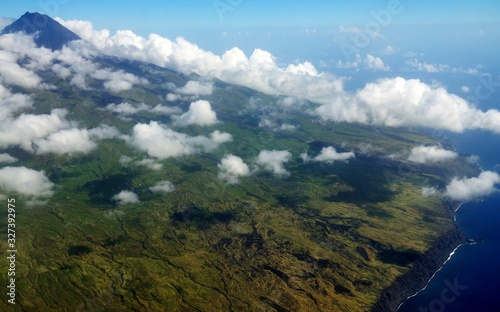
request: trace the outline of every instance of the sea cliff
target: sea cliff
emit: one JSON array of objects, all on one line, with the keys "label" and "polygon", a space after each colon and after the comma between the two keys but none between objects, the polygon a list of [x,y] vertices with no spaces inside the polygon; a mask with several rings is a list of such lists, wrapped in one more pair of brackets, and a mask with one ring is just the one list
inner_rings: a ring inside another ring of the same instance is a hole
[{"label": "sea cliff", "polygon": [[434,243],[432,247],[415,261],[410,270],[398,278],[387,288],[382,292],[378,300],[371,308],[371,312],[379,312],[396,311],[399,306],[404,300],[413,295],[423,288],[428,282],[433,275],[443,264],[448,258],[451,252],[458,246],[466,242],[466,239],[457,225],[455,227],[443,235]]}]

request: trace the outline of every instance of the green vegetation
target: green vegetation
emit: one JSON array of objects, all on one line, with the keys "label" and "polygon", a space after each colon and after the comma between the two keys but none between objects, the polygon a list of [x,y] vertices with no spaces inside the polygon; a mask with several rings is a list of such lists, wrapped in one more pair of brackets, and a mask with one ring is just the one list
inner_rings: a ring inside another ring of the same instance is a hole
[{"label": "green vegetation", "polygon": [[[101,141],[97,149],[86,155],[32,155],[14,147],[6,151],[21,160],[19,164],[45,172],[57,186],[54,196],[43,206],[28,207],[26,199],[14,194],[5,194],[17,198],[17,273],[18,304],[14,307],[6,303],[6,296],[2,293],[1,311],[366,311],[377,299],[380,292],[411,267],[416,258],[427,250],[438,237],[453,227],[450,213],[441,201],[440,195],[422,196],[422,186],[444,186],[453,175],[469,175],[476,170],[463,159],[434,165],[418,165],[392,159],[386,156],[408,150],[417,145],[435,143],[433,139],[415,129],[396,129],[333,123],[324,124],[307,114],[278,107],[276,98],[247,89],[216,82],[214,93],[207,97],[222,123],[209,127],[192,126],[176,130],[192,135],[207,135],[215,130],[232,133],[233,141],[223,144],[212,152],[162,160],[163,169],[155,171],[133,164],[122,166],[118,160],[124,155],[139,161],[147,156],[119,139]],[[148,122],[152,119],[168,124],[169,118],[141,111],[131,120],[124,120],[100,108],[108,104],[126,101],[157,106],[168,91],[164,85],[168,81],[182,87],[189,78],[164,69],[133,62],[125,62],[126,70],[149,80],[151,84],[119,94],[79,90],[62,81],[51,81],[60,88],[33,94],[37,111],[46,112],[58,107],[69,109],[68,119],[77,120],[82,127],[95,127],[104,122],[128,134],[137,122]],[[291,176],[279,179],[267,172],[259,171],[232,186],[217,178],[219,160],[229,152],[240,157],[248,164],[253,164],[260,150],[289,150],[294,157],[285,165]],[[323,163],[302,161],[298,155],[304,151],[316,156],[324,146],[332,146],[341,151],[356,151],[356,158],[345,162]],[[278,131],[257,127],[262,116],[297,126],[297,131]],[[138,194],[141,203],[119,206],[110,198],[122,190],[132,190]],[[177,189],[169,194],[152,193],[148,188],[163,180],[170,180]],[[0,230],[6,234],[6,210],[2,209],[0,215]],[[251,98],[259,101],[258,108],[252,108],[248,103]],[[3,238],[0,247],[4,259],[7,241]],[[0,272],[6,272],[8,263],[3,260],[0,264]],[[7,285],[6,274],[0,274],[0,285]],[[185,112],[189,101],[176,102]],[[106,60],[108,66],[118,66],[115,61]]]}]

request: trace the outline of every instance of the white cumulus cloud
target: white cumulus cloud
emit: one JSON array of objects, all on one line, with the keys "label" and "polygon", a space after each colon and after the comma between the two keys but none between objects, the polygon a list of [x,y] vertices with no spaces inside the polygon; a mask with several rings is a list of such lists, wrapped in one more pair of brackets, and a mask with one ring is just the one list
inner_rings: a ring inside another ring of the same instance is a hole
[{"label": "white cumulus cloud", "polygon": [[174,191],[175,190],[175,186],[169,181],[160,181],[154,186],[149,188],[152,192],[159,193],[170,193]]},{"label": "white cumulus cloud", "polygon": [[0,37],[0,82],[11,85],[15,85],[27,88],[52,88],[54,87],[43,83],[41,79],[36,72],[42,70],[51,70],[58,76],[64,79],[68,79],[71,84],[85,90],[89,89],[87,79],[97,79],[103,83],[104,88],[112,92],[118,92],[131,89],[135,85],[148,84],[147,80],[121,70],[116,71],[109,68],[103,68],[93,61],[93,57],[97,55],[98,51],[87,43],[80,41],[74,41],[57,51],[52,51],[43,47],[39,48],[35,44],[32,36],[21,33],[7,34]]},{"label": "white cumulus cloud", "polygon": [[62,154],[83,153],[87,153],[98,147],[94,140],[111,139],[119,136],[118,129],[105,125],[100,127],[89,129],[80,129],[74,128],[61,130],[57,132],[53,133],[42,139],[37,139],[33,141],[37,155],[38,154],[45,154],[49,153]]},{"label": "white cumulus cloud", "polygon": [[162,164],[157,162],[153,159],[146,158],[135,163],[137,164],[137,165],[146,167],[147,168],[151,170],[157,171],[162,169],[163,167],[163,165]]},{"label": "white cumulus cloud", "polygon": [[135,105],[131,104],[127,102],[122,102],[124,103],[116,104],[112,103],[107,105],[104,109],[110,112],[115,113],[123,117],[134,115],[142,111],[165,115],[169,115],[183,112],[177,107],[170,107],[159,104],[152,108],[144,103],[142,103]]},{"label": "white cumulus cloud", "polygon": [[121,136],[120,132],[116,128],[103,124],[98,127],[87,130],[91,138],[95,140],[101,140],[117,138]]},{"label": "white cumulus cloud", "polygon": [[387,71],[391,68],[385,64],[381,58],[368,54],[363,59],[360,54],[356,54],[354,59],[350,61],[348,60],[344,61],[338,60],[335,67],[342,69],[355,69],[359,70],[359,66],[360,68],[363,64],[365,69]]},{"label": "white cumulus cloud", "polygon": [[140,105],[135,106],[127,102],[123,102],[125,103],[115,104],[108,104],[105,108],[105,110],[122,115],[133,115],[141,111],[146,111],[150,110],[150,107],[144,103],[138,104]]},{"label": "white cumulus cloud", "polygon": [[429,163],[440,162],[457,158],[458,154],[454,152],[443,149],[436,146],[417,146],[412,149],[408,158],[409,161],[417,163]]},{"label": "white cumulus cloud", "polygon": [[[196,45],[180,37],[173,41],[151,33],[146,39],[128,31],[118,31],[114,34],[107,30],[94,30],[92,23],[81,21],[65,21],[58,19],[58,21],[94,45],[100,51],[106,54],[149,62],[188,74],[194,72],[206,78],[217,78],[230,83],[241,85],[269,94],[289,96],[318,103],[322,105],[314,112],[325,120],[382,125],[393,127],[406,126],[414,126],[435,128],[458,132],[473,129],[480,129],[500,133],[500,112],[496,110],[481,111],[457,95],[451,94],[441,87],[430,86],[416,79],[405,79],[400,77],[383,79],[368,84],[363,88],[354,92],[346,92],[343,85],[344,79],[327,73],[319,72],[310,62],[280,66],[272,54],[257,48],[249,57],[240,49],[235,47],[227,51],[221,56],[201,49]],[[379,69],[388,69],[378,57],[368,56],[354,60],[357,67],[364,63],[368,67]],[[459,71],[474,73],[474,70],[437,66],[432,64],[426,71],[440,70]],[[347,27],[340,27],[336,34],[342,36],[357,33],[357,28]]]},{"label": "white cumulus cloud", "polygon": [[15,61],[7,59],[3,57],[0,50],[0,81],[6,84],[19,86],[27,88],[37,88],[41,86],[41,78],[32,71],[26,69],[18,65]]},{"label": "white cumulus cloud", "polygon": [[461,179],[455,178],[448,184],[446,188],[445,195],[454,200],[462,201],[466,201],[486,196],[493,193],[497,191],[496,185],[500,183],[500,176],[498,173],[490,171],[486,171],[481,173],[478,177],[466,178]]},{"label": "white cumulus cloud", "polygon": [[211,139],[215,142],[220,144],[232,141],[232,135],[228,133],[222,132],[218,130],[215,130],[215,131],[211,133]]},{"label": "white cumulus cloud", "polygon": [[66,119],[67,111],[63,109],[54,109],[48,114],[39,114],[39,115],[23,113],[15,118],[17,112],[18,113],[26,109],[32,108],[33,104],[29,96],[22,94],[14,94],[0,83],[0,147],[4,148],[9,147],[18,146],[29,152],[38,154],[53,153],[59,154],[81,152],[88,152],[96,147],[95,140],[109,139],[120,136],[117,129],[105,125],[92,129],[79,129],[73,128],[74,124]]},{"label": "white cumulus cloud", "polygon": [[37,48],[33,41],[33,37],[20,33],[14,34],[7,34],[0,36],[0,82],[11,85],[14,85],[26,88],[44,88],[49,86],[42,83],[41,78],[34,72],[50,62],[53,54],[50,50],[43,48]]},{"label": "white cumulus cloud", "polygon": [[233,48],[227,51],[221,56],[202,50],[196,45],[180,37],[174,41],[152,34],[145,38],[138,36],[130,31],[118,31],[113,35],[107,30],[95,30],[90,22],[73,20],[69,21],[56,19],[62,24],[96,47],[103,53],[152,63],[188,74],[194,72],[204,77],[217,78],[227,82],[242,85],[271,94],[281,94],[316,100],[321,99],[327,99],[331,93],[342,89],[343,80],[325,73],[319,73],[310,62],[307,62],[281,67],[276,63],[275,57],[268,52],[257,48],[250,56],[246,56],[240,48]]},{"label": "white cumulus cloud", "polygon": [[57,131],[70,127],[69,123],[65,118],[67,111],[55,108],[50,115],[44,114],[40,115],[22,114],[17,118],[4,120],[0,125],[0,147],[19,146],[25,150],[32,152],[33,150],[33,141],[44,138]]},{"label": "white cumulus cloud", "polygon": [[260,153],[257,159],[257,164],[262,166],[265,170],[269,171],[275,175],[279,177],[286,177],[291,174],[285,169],[284,164],[290,160],[292,156],[290,152],[286,151],[270,150],[264,150],[260,152]]},{"label": "white cumulus cloud", "polygon": [[4,86],[0,84],[0,122],[8,118],[12,117],[13,114],[26,108],[32,107],[32,101],[30,97],[24,94],[18,94],[20,93],[13,94],[9,89]]},{"label": "white cumulus cloud", "polygon": [[130,144],[143,151],[147,152],[149,156],[155,157],[160,159],[164,159],[172,157],[177,157],[194,154],[203,151],[209,151],[219,146],[220,143],[204,136],[200,136],[192,137],[182,133],[177,132],[165,126],[163,126],[154,121],[153,121],[148,124],[136,124],[133,129],[133,132],[130,138],[128,139]]},{"label": "white cumulus cloud", "polygon": [[406,79],[399,77],[381,79],[373,83],[369,83],[363,88],[352,94],[345,93],[341,95],[333,96],[328,104],[322,105],[316,109],[316,114],[327,120],[341,121],[381,125],[393,127],[404,126],[416,126],[443,129],[455,132],[461,132],[471,129],[480,129],[500,133],[500,112],[492,109],[484,112],[474,107],[466,101],[456,95],[448,93],[444,88],[430,86],[417,79]]},{"label": "white cumulus cloud", "polygon": [[385,65],[381,58],[376,57],[372,55],[368,54],[365,59],[365,64],[369,69],[386,71],[390,69],[389,66]]},{"label": "white cumulus cloud", "polygon": [[218,122],[216,113],[213,111],[211,106],[209,102],[205,100],[200,100],[191,103],[188,111],[180,116],[178,118],[175,122],[175,125],[183,126],[192,125],[207,126],[212,125]]},{"label": "white cumulus cloud", "polygon": [[330,146],[328,147],[323,147],[320,153],[316,157],[312,158],[306,153],[302,153],[300,156],[305,162],[310,161],[333,163],[335,161],[346,161],[351,158],[354,158],[355,156],[354,152],[347,152],[341,153],[337,152],[335,148],[334,148]]},{"label": "white cumulus cloud", "polygon": [[121,191],[121,192],[113,196],[111,199],[117,202],[118,205],[123,205],[139,203],[140,202],[138,196],[134,192],[130,191]]},{"label": "white cumulus cloud", "polygon": [[470,68],[453,67],[445,64],[429,64],[425,62],[419,62],[417,59],[407,60],[406,64],[410,66],[418,71],[430,73],[446,72],[455,73],[460,73],[474,75],[478,75],[479,73],[478,69]]},{"label": "white cumulus cloud", "polygon": [[18,159],[6,153],[1,153],[0,156],[0,164],[2,163],[6,163],[8,164],[13,163],[18,161]]},{"label": "white cumulus cloud", "polygon": [[38,171],[23,167],[5,167],[0,169],[0,188],[8,192],[13,192],[31,197],[49,197],[53,195],[53,190],[54,184],[48,179],[43,171]]},{"label": "white cumulus cloud", "polygon": [[169,115],[182,113],[181,109],[178,107],[171,107],[159,104],[158,105],[154,107],[151,111],[153,113],[165,115]]},{"label": "white cumulus cloud", "polygon": [[292,132],[296,130],[297,126],[290,124],[287,123],[279,124],[273,120],[265,117],[261,117],[259,124],[258,123],[259,128],[266,128],[274,132],[284,131],[288,131]]},{"label": "white cumulus cloud", "polygon": [[250,174],[250,170],[247,164],[245,164],[241,158],[237,156],[233,155],[226,155],[221,161],[218,167],[220,171],[218,175],[220,179],[224,181],[229,184],[237,184],[239,181],[239,177],[247,176]]},{"label": "white cumulus cloud", "polygon": [[428,197],[436,194],[439,191],[434,187],[423,187],[421,190],[422,194],[424,197]]},{"label": "white cumulus cloud", "polygon": [[53,153],[57,154],[78,153],[86,153],[92,150],[97,146],[90,138],[88,131],[84,129],[84,130],[74,128],[64,130],[54,133],[43,139],[35,140],[34,144],[36,145],[36,153],[39,154]]},{"label": "white cumulus cloud", "polygon": [[132,74],[124,72],[123,70],[115,71],[108,69],[100,69],[93,73],[92,72],[92,77],[99,80],[104,80],[104,88],[112,92],[117,92],[129,90],[135,85],[146,84],[149,82],[142,78],[140,78]]},{"label": "white cumulus cloud", "polygon": [[213,84],[212,82],[194,81],[188,81],[185,86],[176,89],[176,93],[182,94],[183,95],[187,95],[202,96],[211,95],[213,91]]}]

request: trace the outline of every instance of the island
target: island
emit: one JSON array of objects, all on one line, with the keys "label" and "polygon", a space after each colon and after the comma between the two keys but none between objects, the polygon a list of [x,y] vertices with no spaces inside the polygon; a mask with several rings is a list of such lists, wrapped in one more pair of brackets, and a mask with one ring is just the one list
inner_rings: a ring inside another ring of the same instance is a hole
[{"label": "island", "polygon": [[[465,240],[453,221],[454,204],[441,193],[452,178],[476,175],[480,170],[463,155],[444,161],[422,163],[410,160],[409,153],[415,147],[432,145],[453,151],[453,142],[426,129],[386,127],[326,121],[307,113],[319,106],[312,102],[264,93],[215,79],[208,81],[195,74],[188,75],[147,63],[98,54],[91,59],[103,76],[87,76],[81,88],[70,82],[72,76],[56,75],[50,69],[36,72],[48,87],[39,89],[16,87],[9,92],[29,96],[33,108],[22,112],[60,120],[66,127],[59,136],[35,140],[33,145],[11,144],[0,151],[18,160],[15,166],[40,172],[49,188],[41,198],[15,193],[4,185],[0,192],[6,198],[15,198],[17,246],[16,278],[17,306],[9,305],[5,298],[0,304],[3,311],[394,311],[403,300],[423,287],[453,249]],[[128,73],[139,78],[133,88],[121,89],[104,73]],[[6,232],[7,209],[1,209],[0,214],[2,232]],[[0,271],[7,272],[9,263],[0,260]],[[0,284],[7,285],[7,275],[0,276]],[[1,251],[7,250],[6,241],[1,240]],[[188,91],[193,86],[199,87],[197,92]],[[80,141],[65,140],[66,136]]]}]

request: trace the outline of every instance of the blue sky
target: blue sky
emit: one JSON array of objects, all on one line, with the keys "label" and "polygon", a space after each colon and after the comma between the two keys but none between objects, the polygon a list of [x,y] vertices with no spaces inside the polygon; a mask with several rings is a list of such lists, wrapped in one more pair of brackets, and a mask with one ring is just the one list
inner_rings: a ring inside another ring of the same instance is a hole
[{"label": "blue sky", "polygon": [[361,25],[369,22],[372,17],[371,12],[386,10],[392,5],[402,9],[400,13],[394,14],[391,22],[395,24],[434,24],[499,22],[500,2],[495,0],[464,1],[398,0],[367,0],[349,1],[327,0],[305,1],[223,0],[165,1],[146,0],[142,1],[103,1],[89,0],[85,1],[67,0],[29,0],[25,1],[3,0],[1,14],[5,17],[18,17],[26,11],[36,11],[65,19],[76,19],[91,20],[98,28],[121,29],[132,29],[143,33],[158,32],[166,28],[224,28],[247,27],[276,27],[285,26],[318,27],[341,25]]},{"label": "blue sky", "polygon": [[[416,32],[416,37],[412,36],[419,41],[437,40],[442,43],[458,33],[471,33],[500,28],[500,1],[494,0],[470,1],[466,0],[446,1],[424,0],[362,0],[354,1],[324,0],[302,1],[223,0],[161,1],[155,0],[133,1],[125,0],[121,1],[31,0],[20,1],[12,0],[2,0],[2,8],[0,16],[16,18],[27,11],[44,13],[53,17],[58,16],[66,20],[75,19],[92,21],[96,29],[106,28],[112,31],[120,29],[130,29],[142,36],[154,33],[171,38],[181,35],[211,50],[226,49],[235,44],[252,46],[251,38],[236,37],[235,32],[247,32],[251,29],[261,31],[254,34],[260,41],[254,44],[270,45],[276,38],[267,40],[262,36],[262,31],[275,31],[280,27],[298,27],[327,33],[340,26],[357,26],[362,28],[377,21],[374,14],[383,11],[387,12],[391,7],[398,12],[389,14],[390,22],[381,29],[384,33],[394,33],[394,40],[401,39],[401,27]],[[223,32],[230,34],[227,38],[214,38],[214,33],[219,34]],[[442,37],[434,33],[435,28]]]}]

